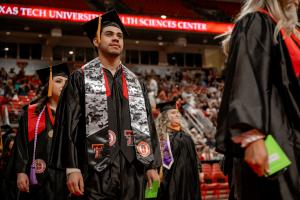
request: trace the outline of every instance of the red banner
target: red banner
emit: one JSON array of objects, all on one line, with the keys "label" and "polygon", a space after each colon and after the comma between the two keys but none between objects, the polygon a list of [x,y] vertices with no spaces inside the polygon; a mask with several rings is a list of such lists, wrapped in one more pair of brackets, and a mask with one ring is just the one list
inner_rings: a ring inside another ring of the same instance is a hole
[{"label": "red banner", "polygon": [[[143,16],[126,15],[120,14],[120,17],[123,22],[125,26],[132,27],[149,29],[187,31],[220,34],[226,32],[233,28],[233,24],[226,23],[210,22],[205,22],[188,20],[172,19],[165,19]],[[98,16],[103,13],[86,11],[69,10],[54,8],[37,7],[31,6],[26,6],[11,4],[0,4],[0,16],[12,16],[16,17],[25,18],[47,20],[63,21],[70,22],[85,22],[90,20]]]}]

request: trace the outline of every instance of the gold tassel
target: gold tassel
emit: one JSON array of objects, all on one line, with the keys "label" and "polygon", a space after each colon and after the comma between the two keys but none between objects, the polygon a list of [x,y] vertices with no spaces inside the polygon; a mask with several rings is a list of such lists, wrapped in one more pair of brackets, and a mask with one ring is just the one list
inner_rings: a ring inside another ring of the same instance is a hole
[{"label": "gold tassel", "polygon": [[50,73],[49,77],[48,90],[48,97],[51,97],[52,95],[52,65],[50,65]]},{"label": "gold tassel", "polygon": [[100,36],[101,34],[101,22],[102,18],[100,14],[99,17],[98,24],[97,35],[96,33],[97,38],[99,44],[101,40]]}]

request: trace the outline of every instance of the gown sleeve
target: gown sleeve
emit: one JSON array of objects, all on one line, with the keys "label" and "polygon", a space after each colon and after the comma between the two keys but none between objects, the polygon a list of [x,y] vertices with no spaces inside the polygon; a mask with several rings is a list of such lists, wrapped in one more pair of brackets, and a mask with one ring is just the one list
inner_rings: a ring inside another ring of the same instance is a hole
[{"label": "gown sleeve", "polygon": [[85,110],[84,95],[84,77],[81,68],[72,74],[69,78],[61,94],[56,113],[55,123],[54,130],[53,143],[51,151],[50,162],[51,165],[56,168],[78,168],[82,169],[85,157],[84,135],[85,131],[85,123],[84,114]]},{"label": "gown sleeve", "polygon": [[156,169],[160,167],[162,162],[161,161],[160,147],[158,138],[156,130],[155,124],[152,113],[151,108],[150,101],[149,103],[148,93],[146,87],[142,82],[141,84],[144,96],[146,109],[147,111],[147,115],[149,126],[151,138],[152,147],[154,158],[153,162],[146,168],[151,169]]},{"label": "gown sleeve", "polygon": [[270,107],[269,103],[270,97],[270,78],[272,62],[271,56],[273,43],[274,25],[270,18],[264,14],[258,13],[249,14],[237,23],[232,35],[229,55],[226,66],[227,70],[225,86],[219,113],[218,118],[217,135],[216,133],[217,151],[224,152],[228,151],[227,147],[233,147],[230,151],[235,151],[230,138],[252,129],[258,129],[261,133],[267,134],[269,123]]},{"label": "gown sleeve", "polygon": [[23,110],[20,116],[19,123],[18,133],[16,135],[13,152],[14,152],[13,156],[14,160],[16,173],[26,173],[29,162],[30,157],[29,159],[28,143],[28,139],[27,120],[27,109]]}]

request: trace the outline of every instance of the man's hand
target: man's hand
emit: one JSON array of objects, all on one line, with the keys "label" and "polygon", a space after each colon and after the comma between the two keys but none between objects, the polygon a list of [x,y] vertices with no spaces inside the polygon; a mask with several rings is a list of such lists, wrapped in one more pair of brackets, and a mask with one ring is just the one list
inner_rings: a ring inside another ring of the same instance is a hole
[{"label": "man's hand", "polygon": [[69,174],[67,178],[67,185],[70,192],[75,195],[83,195],[84,191],[84,184],[82,174],[79,172],[73,172]]},{"label": "man's hand", "polygon": [[157,181],[160,182],[160,180],[159,176],[157,172],[157,170],[153,169],[149,169],[151,170],[147,170],[146,174],[147,180],[147,187],[149,188],[153,187],[152,186],[153,181]]},{"label": "man's hand", "polygon": [[18,173],[17,176],[17,186],[20,191],[25,192],[29,192],[29,181],[28,177],[26,173]]},{"label": "man's hand", "polygon": [[258,176],[262,176],[266,173],[267,173],[269,169],[268,158],[268,154],[263,139],[260,139],[256,141],[252,143],[251,143],[246,147],[245,151],[244,160],[250,167]]}]

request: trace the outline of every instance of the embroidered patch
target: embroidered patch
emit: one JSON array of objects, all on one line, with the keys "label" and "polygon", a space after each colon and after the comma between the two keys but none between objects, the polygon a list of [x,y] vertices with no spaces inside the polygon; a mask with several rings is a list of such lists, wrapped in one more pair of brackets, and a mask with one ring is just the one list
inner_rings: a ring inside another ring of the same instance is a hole
[{"label": "embroidered patch", "polygon": [[138,152],[142,157],[146,157],[149,156],[151,151],[150,152],[150,148],[149,144],[145,143],[147,142],[142,141],[138,143],[136,147],[136,148]]},{"label": "embroidered patch", "polygon": [[53,137],[53,130],[50,130],[48,133],[48,137],[51,138]]},{"label": "embroidered patch", "polygon": [[101,156],[101,155],[103,148],[104,145],[102,144],[92,144],[92,149],[94,150],[95,154],[95,159],[99,159]]},{"label": "embroidered patch", "polygon": [[134,146],[134,142],[133,131],[131,130],[124,130],[124,135],[126,138],[127,142],[127,146]]},{"label": "embroidered patch", "polygon": [[36,169],[36,173],[39,174],[43,173],[44,172],[46,168],[46,164],[44,160],[40,159],[36,159],[34,162],[35,167]]},{"label": "embroidered patch", "polygon": [[109,145],[110,147],[114,145],[116,141],[116,134],[111,130],[108,131],[109,141]]}]

